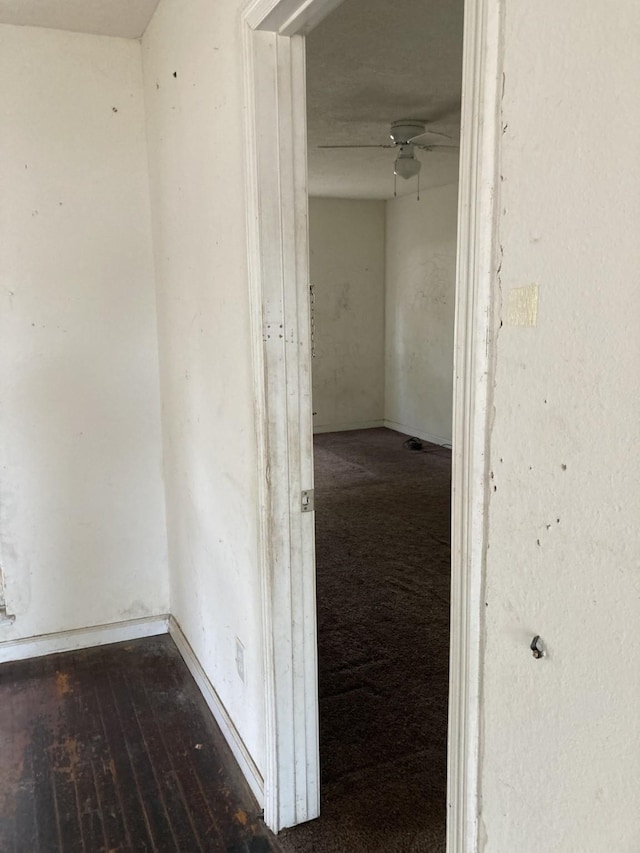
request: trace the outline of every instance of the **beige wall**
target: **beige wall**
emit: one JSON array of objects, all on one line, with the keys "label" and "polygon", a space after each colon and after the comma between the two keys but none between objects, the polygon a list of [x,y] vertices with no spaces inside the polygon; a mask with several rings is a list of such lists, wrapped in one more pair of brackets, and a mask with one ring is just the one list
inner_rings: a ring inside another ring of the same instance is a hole
[{"label": "beige wall", "polygon": [[314,288],[314,325],[313,394],[314,428],[317,432],[382,425],[384,414],[384,363],[385,203],[381,201],[363,201],[311,197],[309,207],[310,254],[310,275]]},{"label": "beige wall", "polygon": [[[172,611],[260,770],[264,770],[264,692],[260,581],[257,551],[257,472],[246,255],[240,21],[240,2],[162,0],[143,39],[143,54],[157,294]],[[245,645],[245,683],[235,668],[236,636]]]},{"label": "beige wall", "polygon": [[454,184],[422,191],[420,202],[413,196],[405,196],[386,202],[386,316],[385,343],[385,420],[387,425],[406,433],[442,444],[451,442],[453,374],[453,325],[455,298],[455,274],[457,231],[457,202],[458,184]]},{"label": "beige wall", "polygon": [[7,607],[17,617],[13,626],[0,626],[0,641],[165,613],[169,606],[164,501],[161,472],[156,329],[140,53],[137,42],[24,27],[1,26],[0,31],[0,284],[0,491],[0,557],[5,576]]}]

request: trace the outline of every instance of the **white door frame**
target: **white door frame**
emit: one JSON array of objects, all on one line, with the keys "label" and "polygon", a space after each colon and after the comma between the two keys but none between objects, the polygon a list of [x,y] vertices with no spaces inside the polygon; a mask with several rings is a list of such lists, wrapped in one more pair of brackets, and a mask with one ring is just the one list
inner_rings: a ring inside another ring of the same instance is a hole
[{"label": "white door frame", "polygon": [[[266,699],[266,765],[264,769],[265,821],[275,831],[319,815],[319,766],[314,534],[314,512],[302,511],[301,492],[313,488],[306,152],[305,35],[342,0],[253,0],[242,15],[245,86],[249,278],[252,310],[253,354],[259,459],[264,475],[260,483],[259,508],[260,515]],[[500,79],[500,0],[466,0],[465,17],[455,336],[452,537],[452,578],[447,847],[448,853],[470,853],[477,850],[480,729],[480,657],[487,492],[487,452],[492,330],[491,292],[497,266],[496,213]]]}]

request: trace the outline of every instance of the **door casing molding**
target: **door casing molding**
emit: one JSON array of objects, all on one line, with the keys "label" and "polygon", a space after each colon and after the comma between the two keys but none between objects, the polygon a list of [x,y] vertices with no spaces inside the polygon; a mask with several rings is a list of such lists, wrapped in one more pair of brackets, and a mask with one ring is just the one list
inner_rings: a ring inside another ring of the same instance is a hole
[{"label": "door casing molding", "polygon": [[[319,767],[314,535],[314,514],[301,511],[300,491],[313,488],[313,453],[308,283],[308,209],[306,163],[305,35],[339,4],[341,0],[252,0],[242,14],[246,131],[246,190],[256,428],[261,475],[258,500],[262,589],[266,707],[266,762],[264,770],[264,820],[275,832],[319,815]],[[475,853],[478,848],[482,606],[486,537],[489,412],[492,369],[492,289],[497,267],[498,128],[501,85],[501,8],[499,0],[466,0],[465,13],[455,332],[452,533],[452,583],[447,818],[448,853]]]},{"label": "door casing molding", "polygon": [[452,484],[452,566],[447,787],[447,853],[477,853],[479,844],[482,683],[481,675],[485,571],[489,493],[489,415],[492,403],[494,342],[493,292],[499,269],[498,217],[500,184],[499,155],[502,85],[502,5],[500,0],[465,0],[462,90],[461,139],[459,185],[454,364]]},{"label": "door casing molding", "polygon": [[305,71],[304,39],[301,35],[285,36],[249,27],[252,7],[243,15],[243,45],[245,72],[248,249],[258,456],[261,473],[258,500],[266,705],[266,731],[264,803],[265,821],[274,831],[311,819],[319,815],[319,766],[314,532],[314,512],[301,512],[301,492],[313,488],[310,343],[309,338]]}]

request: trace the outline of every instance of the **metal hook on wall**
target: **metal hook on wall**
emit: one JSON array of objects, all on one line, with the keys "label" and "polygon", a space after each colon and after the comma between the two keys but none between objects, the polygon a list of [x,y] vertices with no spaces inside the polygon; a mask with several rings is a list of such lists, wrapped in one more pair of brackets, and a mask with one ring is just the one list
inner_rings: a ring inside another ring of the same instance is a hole
[{"label": "metal hook on wall", "polygon": [[531,650],[534,658],[539,659],[545,655],[545,651],[540,639],[540,635],[535,635],[530,645]]}]

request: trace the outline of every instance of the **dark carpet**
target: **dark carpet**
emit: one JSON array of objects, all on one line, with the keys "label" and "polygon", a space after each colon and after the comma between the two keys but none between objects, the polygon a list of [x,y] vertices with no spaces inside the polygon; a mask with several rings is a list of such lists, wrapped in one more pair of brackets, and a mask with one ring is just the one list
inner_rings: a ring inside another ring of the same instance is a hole
[{"label": "dark carpet", "polygon": [[283,832],[279,838],[285,853],[334,853],[366,851],[392,853],[440,853],[445,850],[445,826],[450,564],[450,452],[436,445],[424,444],[426,453],[403,448],[404,436],[385,428],[316,435],[316,525],[322,811],[320,819]]}]

